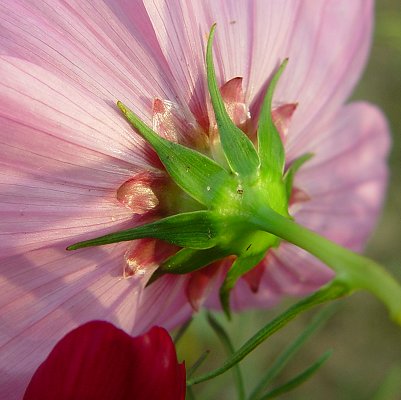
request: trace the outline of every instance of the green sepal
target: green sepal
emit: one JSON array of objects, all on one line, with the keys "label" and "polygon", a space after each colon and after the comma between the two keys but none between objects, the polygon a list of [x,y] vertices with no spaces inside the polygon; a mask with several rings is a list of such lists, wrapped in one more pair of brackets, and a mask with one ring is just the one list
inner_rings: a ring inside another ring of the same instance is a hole
[{"label": "green sepal", "polygon": [[211,29],[207,45],[206,60],[207,78],[209,90],[219,132],[222,148],[230,168],[235,172],[245,177],[256,173],[259,165],[259,157],[253,144],[249,138],[231,120],[227,112],[219,89],[217,83],[214,67],[212,49],[214,34],[216,25],[214,24]]},{"label": "green sepal", "polygon": [[220,289],[220,301],[223,309],[227,317],[230,318],[231,316],[230,304],[229,302],[231,290],[232,290],[239,278],[249,271],[259,263],[265,256],[265,252],[254,255],[246,257],[240,256],[236,259],[227,273],[223,283]]},{"label": "green sepal", "polygon": [[183,274],[195,271],[229,255],[231,253],[224,249],[217,247],[201,250],[185,248],[179,251],[161,264],[159,269],[165,273],[179,274]]},{"label": "green sepal", "polygon": [[295,159],[291,164],[286,172],[284,176],[284,181],[286,188],[287,198],[289,201],[293,187],[293,183],[294,177],[296,173],[301,167],[304,163],[311,159],[314,155],[313,153],[306,153],[301,156]]},{"label": "green sepal", "polygon": [[285,59],[273,77],[269,85],[265,96],[263,102],[260,114],[258,126],[258,150],[260,161],[260,169],[262,174],[271,176],[274,175],[281,177],[282,176],[285,164],[285,153],[281,138],[277,129],[273,122],[272,115],[272,99],[277,83],[285,68],[289,59]]},{"label": "green sepal", "polygon": [[205,155],[176,143],[167,140],[161,137],[150,128],[136,115],[120,101],[116,103],[129,122],[154,149],[165,167],[169,175],[179,187],[203,205],[210,206],[219,190],[222,185],[226,185],[232,178],[226,170]]},{"label": "green sepal", "polygon": [[173,274],[184,274],[193,272],[206,266],[231,254],[228,250],[222,249],[217,246],[209,249],[199,250],[187,248],[182,249],[164,261],[156,271],[152,275],[147,284],[148,286],[166,273]]},{"label": "green sepal", "polygon": [[86,247],[102,245],[145,238],[151,238],[160,239],[172,244],[182,247],[186,247],[194,249],[207,249],[216,245],[218,238],[218,220],[210,211],[197,211],[171,216],[154,222],[130,229],[105,235],[100,237],[85,241],[80,242],[67,247],[67,250],[74,250]]}]

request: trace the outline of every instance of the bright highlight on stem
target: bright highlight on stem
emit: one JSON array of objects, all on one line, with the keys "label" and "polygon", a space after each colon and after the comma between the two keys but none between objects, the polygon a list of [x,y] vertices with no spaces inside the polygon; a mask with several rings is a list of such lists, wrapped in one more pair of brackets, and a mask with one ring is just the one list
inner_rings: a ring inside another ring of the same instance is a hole
[{"label": "bright highlight on stem", "polygon": [[180,251],[163,262],[152,278],[151,282],[166,273],[179,274],[190,273],[224,257],[232,255],[237,256],[220,289],[220,300],[226,315],[230,315],[229,296],[238,279],[258,264],[265,256],[268,250],[279,245],[280,240],[285,240],[304,249],[324,262],[337,273],[332,285],[341,289],[341,295],[349,294],[358,289],[368,290],[386,305],[393,319],[401,325],[401,287],[380,265],[360,255],[354,253],[293,222],[287,211],[295,172],[313,156],[308,153],[300,157],[284,172],[285,159],[284,148],[279,134],[273,122],[271,112],[274,90],[280,77],[284,72],[288,60],[284,60],[270,82],[262,107],[257,133],[257,149],[247,135],[233,123],[226,110],[215,75],[212,50],[215,24],[211,30],[207,45],[206,64],[208,87],[217,123],[222,151],[227,162],[222,165],[206,155],[163,138],[146,125],[126,106],[120,102],[116,103],[123,115],[137,131],[155,150],[171,179],[200,206],[198,211],[179,213],[145,225],[71,245],[66,249],[71,250],[148,237],[163,240],[181,247]]}]

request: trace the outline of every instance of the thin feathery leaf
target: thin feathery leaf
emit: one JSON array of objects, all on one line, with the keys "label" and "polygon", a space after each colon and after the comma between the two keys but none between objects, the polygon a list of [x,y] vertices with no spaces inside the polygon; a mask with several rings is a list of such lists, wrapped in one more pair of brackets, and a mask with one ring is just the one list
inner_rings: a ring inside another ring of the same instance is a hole
[{"label": "thin feathery leaf", "polygon": [[262,328],[254,335],[240,348],[227,359],[223,365],[216,369],[197,377],[189,379],[187,383],[188,386],[209,380],[226,372],[243,359],[259,345],[287,324],[299,314],[311,308],[328,301],[332,301],[343,296],[349,292],[349,288],[340,282],[334,281],[319,290],[319,291],[293,305]]},{"label": "thin feathery leaf", "polygon": [[324,324],[333,314],[338,305],[335,304],[325,308],[314,317],[313,319],[296,339],[281,353],[273,363],[257,386],[252,392],[248,400],[256,400],[260,394],[280,373],[312,334]]},{"label": "thin feathery leaf", "polygon": [[276,388],[262,396],[257,400],[265,400],[275,398],[293,390],[298,387],[313,376],[327,360],[333,352],[329,350],[322,355],[318,360],[305,370],[301,373],[281,386]]},{"label": "thin feathery leaf", "polygon": [[206,351],[201,354],[201,355],[195,362],[187,371],[187,377],[190,378],[202,364],[206,359],[209,354],[210,354],[210,350],[206,350]]},{"label": "thin feathery leaf", "polygon": [[[207,313],[207,317],[209,324],[219,338],[225,348],[228,355],[231,356],[235,350],[227,332],[224,328],[211,313]],[[245,400],[245,388],[241,371],[239,364],[236,364],[233,368],[233,372],[234,380],[237,390],[239,400]]]}]

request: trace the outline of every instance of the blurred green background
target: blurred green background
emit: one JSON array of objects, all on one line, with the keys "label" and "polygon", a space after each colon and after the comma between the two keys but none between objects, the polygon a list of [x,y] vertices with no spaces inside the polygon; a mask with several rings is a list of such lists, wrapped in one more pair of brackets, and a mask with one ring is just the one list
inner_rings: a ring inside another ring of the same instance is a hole
[{"label": "blurred green background", "polygon": [[[401,329],[390,322],[385,308],[368,294],[359,293],[343,301],[335,316],[309,340],[275,383],[284,382],[306,368],[328,349],[333,349],[333,355],[312,379],[293,392],[279,398],[286,400],[371,400],[401,400]],[[376,6],[376,25],[371,56],[363,77],[352,98],[366,100],[379,105],[388,117],[393,137],[393,147],[389,162],[392,171],[388,195],[382,217],[368,245],[366,253],[389,268],[401,282],[401,220],[400,216],[401,204],[401,0],[379,0]],[[268,340],[241,363],[248,393],[282,349],[309,323],[313,312],[300,317],[279,333]],[[187,367],[191,365],[204,350],[211,349],[211,353],[198,373],[209,370],[221,364],[225,358],[224,352],[214,333],[206,322],[205,315],[200,313],[178,345],[179,358],[186,360]],[[224,318],[219,318],[226,328],[237,348],[259,328],[286,307],[284,303],[281,308],[269,311],[253,311],[236,315],[231,323],[227,323]],[[216,379],[196,386],[195,392],[197,400],[216,399],[237,399],[232,375],[230,371]]]}]

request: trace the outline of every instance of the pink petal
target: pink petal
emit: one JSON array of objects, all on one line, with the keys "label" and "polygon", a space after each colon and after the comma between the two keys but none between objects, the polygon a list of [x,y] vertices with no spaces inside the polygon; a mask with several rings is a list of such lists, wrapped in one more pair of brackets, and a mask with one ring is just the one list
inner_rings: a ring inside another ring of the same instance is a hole
[{"label": "pink petal", "polygon": [[208,126],[208,118],[206,98],[207,98],[204,82],[204,66],[202,45],[203,37],[206,31],[200,28],[197,22],[199,10],[201,2],[186,2],[172,1],[168,2],[160,1],[145,1],[144,3],[154,28],[159,44],[172,72],[173,77],[171,82],[174,86],[179,97],[179,103],[188,105],[200,126],[207,130]]},{"label": "pink petal", "polygon": [[317,127],[314,139],[303,151],[311,151],[317,155],[296,174],[295,185],[303,190],[309,195],[311,200],[294,205],[294,216],[298,222],[334,240],[355,250],[360,250],[373,228],[381,207],[387,181],[387,168],[385,160],[389,147],[389,134],[387,124],[382,113],[372,106],[364,103],[355,103],[345,107],[329,122]]},{"label": "pink petal", "polygon": [[234,124],[240,127],[244,125],[247,121],[249,117],[249,111],[247,106],[245,103],[245,97],[242,88],[242,78],[236,77],[226,82],[220,89],[222,98],[225,104],[227,112]]},{"label": "pink petal", "polygon": [[[334,275],[333,271],[324,265],[319,261],[302,250],[290,244],[283,242],[277,250],[271,250],[266,257],[264,272],[258,284],[257,296],[250,285],[242,278],[237,284],[232,293],[232,304],[234,309],[238,311],[250,308],[269,308],[274,306],[280,302],[285,296],[304,296],[310,294],[332,279]],[[212,307],[219,308],[217,298],[209,303]]]},{"label": "pink petal", "polygon": [[300,148],[305,146],[311,138],[311,132],[322,119],[330,118],[331,114],[347,99],[359,78],[366,61],[370,44],[373,16],[373,0],[359,0],[350,2],[345,0],[336,0],[317,2],[311,0],[301,2],[297,14],[286,51],[289,58],[289,64],[278,85],[274,100],[281,104],[296,101],[299,105],[294,115],[290,131],[288,135],[287,151],[291,152],[293,148]]},{"label": "pink petal", "polygon": [[167,329],[172,329],[189,319],[193,312],[191,307],[187,300],[185,292],[188,281],[188,276],[166,275],[165,277],[147,287],[144,291],[140,301],[137,305],[137,311],[136,316],[137,326],[134,327],[133,333],[138,334],[151,327],[156,324],[164,327]]},{"label": "pink petal", "polygon": [[125,278],[142,276],[146,283],[153,273],[159,266],[166,259],[177,252],[178,248],[165,242],[155,239],[147,238],[145,239],[141,239],[129,242],[127,251],[125,254],[125,265],[123,273]]},{"label": "pink petal", "polygon": [[[2,189],[0,195],[2,219],[1,263],[2,287],[1,307],[2,323],[1,341],[2,365],[0,397],[10,399],[19,398],[38,360],[43,358],[55,341],[75,326],[94,318],[106,319],[132,331],[144,280],[123,279],[125,244],[67,254],[64,247],[73,242],[132,224],[132,211],[122,207],[117,198],[117,189],[138,171],[149,168],[147,153],[143,143],[105,97],[115,102],[120,91],[129,87],[111,79],[109,70],[103,86],[115,90],[116,95],[102,94],[102,84],[98,87],[90,78],[100,80],[101,68],[87,69],[83,73],[90,82],[82,80],[76,70],[70,71],[75,62],[68,60],[51,68],[47,61],[61,61],[59,55],[68,53],[68,43],[64,52],[57,43],[49,44],[54,39],[47,31],[43,49],[52,53],[42,64],[36,52],[30,60],[42,66],[12,57],[2,57],[0,62],[1,88],[0,108],[1,138],[1,167],[0,182]],[[141,331],[158,319],[167,326],[187,319],[191,309],[186,304],[183,286],[179,284],[170,292],[171,280],[164,279],[155,284],[144,299],[146,311],[135,329]],[[32,34],[26,35],[15,25],[19,46],[29,46],[26,42],[36,37]],[[169,294],[169,301],[162,300],[164,307],[148,307],[148,302],[156,303],[159,292]],[[32,18],[39,18],[42,23],[48,18],[39,11]],[[81,53],[76,65],[88,63]],[[142,86],[137,94],[142,100],[146,90]],[[107,54],[107,60],[122,59],[113,54]],[[91,48],[82,44],[81,51],[85,53]],[[0,12],[12,13],[13,7],[8,7]],[[59,25],[70,29],[56,15]],[[131,99],[139,98],[127,90]],[[43,24],[31,24],[42,30]],[[80,43],[76,36],[71,45]],[[172,97],[160,90],[162,97]],[[76,21],[79,29],[83,29],[82,23]],[[17,2],[14,10],[21,11]],[[145,113],[146,107],[142,107],[141,113]]]},{"label": "pink petal", "polygon": [[21,398],[21,393],[39,360],[43,359],[55,342],[69,330],[82,323],[94,318],[106,319],[128,330],[133,328],[137,306],[143,285],[142,280],[122,279],[123,260],[122,255],[126,246],[121,244],[101,249],[87,249],[75,254],[65,252],[65,246],[45,248],[2,260],[0,268],[2,278],[0,285],[2,295],[0,299],[1,320],[0,349],[2,356],[1,366],[3,370],[0,376],[0,398],[15,399]]},{"label": "pink petal", "polygon": [[[314,157],[304,165],[295,177],[295,186],[308,193],[309,199],[293,205],[290,210],[297,222],[341,244],[356,250],[361,250],[374,226],[382,203],[386,185],[387,168],[384,160],[389,148],[389,136],[387,124],[382,113],[372,106],[364,103],[355,103],[345,107],[331,120],[316,126],[315,139],[300,151],[315,153]],[[237,284],[236,292],[237,306],[241,309],[251,306],[263,307],[264,305],[277,303],[284,295],[302,296],[313,292],[333,277],[333,272],[312,256],[290,244],[283,242],[278,248],[270,252],[265,262],[266,269],[259,287],[258,296],[251,296],[249,288]]]},{"label": "pink petal", "polygon": [[258,292],[261,280],[267,267],[267,262],[264,260],[261,262],[252,269],[249,271],[244,275],[242,277],[249,286],[250,290],[254,293],[256,294]]},{"label": "pink petal", "polygon": [[[121,99],[151,125],[153,100],[174,105],[174,113],[159,123],[174,121],[177,126],[192,112],[202,128],[209,127],[208,98],[205,84],[204,49],[207,34],[213,22],[219,22],[214,48],[219,84],[236,77],[243,77],[246,104],[252,103],[255,117],[266,83],[283,58],[290,56],[290,63],[278,86],[274,107],[297,102],[299,106],[291,120],[287,143],[288,161],[310,150],[318,155],[297,174],[295,185],[312,200],[294,205],[292,210],[298,221],[348,246],[359,247],[371,228],[380,203],[386,174],[383,159],[387,150],[386,127],[380,115],[367,106],[356,105],[337,111],[358,78],[369,45],[372,5],[371,0],[283,1],[271,2],[263,1],[146,1],[146,11],[140,1],[102,1],[29,2],[18,0],[0,4],[0,50],[0,99],[0,205],[1,257],[1,320],[0,345],[1,351],[0,398],[19,399],[37,363],[68,330],[93,318],[107,319],[129,330],[140,332],[156,323],[171,327],[186,320],[192,311],[185,297],[188,277],[167,276],[142,292],[144,279],[122,279],[128,245],[107,246],[101,249],[86,249],[73,254],[63,251],[67,244],[115,229],[133,225],[132,210],[121,206],[117,198],[117,189],[142,170],[158,171],[154,154],[132,130],[114,107],[115,101]],[[233,293],[233,307],[272,306],[285,294],[302,295],[314,290],[333,276],[330,271],[305,253],[285,243],[272,253],[255,297],[244,279],[239,282]],[[217,290],[206,304],[217,304]]]},{"label": "pink petal", "polygon": [[123,271],[125,267],[124,254],[128,244],[119,244],[100,248],[91,248],[72,253],[66,253],[64,248],[51,247],[29,252],[22,255],[3,260],[0,264],[0,274],[3,278],[0,282],[0,322],[2,329],[0,333],[1,372],[0,377],[0,398],[19,399],[39,360],[42,360],[56,341],[73,328],[94,318],[107,320],[121,327],[127,331],[141,333],[157,323],[171,328],[189,318],[192,311],[185,298],[185,289],[187,278],[166,277],[153,284],[143,292],[143,287],[146,280],[141,274],[123,280]]},{"label": "pink petal", "polygon": [[168,176],[163,172],[144,171],[135,175],[119,187],[116,195],[119,202],[130,209],[133,213],[141,215],[155,210],[159,208],[159,197],[162,192],[167,189]]},{"label": "pink petal", "polygon": [[297,103],[292,103],[288,104],[285,104],[277,107],[272,110],[272,118],[273,122],[279,133],[283,144],[286,144],[286,139],[292,119],[294,113],[298,105]]},{"label": "pink petal", "polygon": [[[162,50],[168,62],[177,85],[180,85],[186,102],[202,126],[207,126],[207,111],[206,107],[208,95],[205,84],[204,61],[205,43],[212,24],[216,21],[218,26],[215,42],[216,69],[220,85],[238,76],[244,78],[246,99],[252,99],[276,66],[277,58],[276,54],[287,42],[287,33],[284,27],[291,27],[295,16],[294,2],[288,1],[272,2],[238,1],[234,0],[221,2],[212,1],[192,2],[177,0],[166,3],[161,0],[144,1]],[[258,72],[255,80],[255,71]]]},{"label": "pink petal", "polygon": [[[1,308],[2,329],[0,340],[2,358],[0,380],[0,398],[19,399],[37,361],[43,358],[58,338],[77,325],[94,318],[106,319],[128,330],[133,328],[144,279],[123,279],[125,244],[67,253],[64,247],[79,240],[133,225],[132,212],[121,205],[117,198],[117,188],[138,171],[149,168],[141,142],[133,136],[131,128],[109,104],[85,91],[32,64],[11,57],[3,57],[0,63],[1,79],[0,117],[2,137],[0,147],[2,153],[0,178],[1,226]],[[168,301],[163,309],[147,310],[144,324],[136,323],[136,330],[141,331],[159,318],[167,327],[170,319],[175,324],[189,317],[189,306],[185,308],[184,289],[178,284],[176,294],[170,298],[176,316],[169,318],[172,312]],[[163,280],[148,291],[155,296],[160,287],[167,287]]]},{"label": "pink petal", "polygon": [[185,398],[185,368],[183,364],[178,364],[174,345],[168,333],[162,328],[154,327],[146,334],[133,338],[121,330],[104,321],[93,321],[79,327],[69,333],[61,339],[44,362],[40,366],[32,378],[24,396],[24,400],[77,399],[93,400],[98,399],[129,399],[146,400],[151,399],[176,400]]},{"label": "pink petal", "polygon": [[138,170],[148,168],[142,144],[133,136],[130,128],[111,106],[85,92],[81,91],[40,68],[23,61],[5,57],[0,61],[0,75],[4,77],[1,81],[0,116],[1,131],[0,150],[3,155],[0,161],[1,168],[0,177],[2,210],[0,249],[3,257],[47,245],[68,237],[74,242],[84,233],[92,237],[91,231],[103,231],[132,220],[132,212],[121,206],[117,199],[117,188]]},{"label": "pink petal", "polygon": [[156,98],[153,102],[152,113],[152,126],[153,130],[163,137],[171,141],[181,143],[179,144],[199,150],[206,148],[208,141],[204,130],[199,126],[194,117],[186,108],[170,101]]},{"label": "pink petal", "polygon": [[360,74],[368,52],[372,15],[372,1],[358,0],[351,2],[344,0],[330,0],[325,2],[284,0],[275,2],[259,1],[240,1],[232,0],[221,2],[212,1],[192,2],[177,0],[166,3],[161,0],[146,0],[145,4],[164,55],[168,62],[174,77],[174,84],[181,88],[184,99],[202,126],[207,126],[207,95],[204,70],[204,54],[207,35],[213,23],[217,22],[217,28],[214,49],[218,79],[221,84],[235,77],[243,77],[245,96],[248,103],[255,100],[252,113],[256,115],[260,100],[261,90],[283,59],[289,56],[290,62],[278,88],[275,100],[280,104],[298,102],[299,106],[294,141],[315,118],[321,116],[321,112],[338,107],[348,96]]},{"label": "pink petal", "polygon": [[315,291],[334,277],[333,271],[309,254],[302,250],[288,243],[282,243],[278,249],[272,251],[270,263],[268,264],[259,289],[259,293],[263,296],[263,292],[267,293],[273,289],[277,294],[277,299],[283,296],[304,296]]},{"label": "pink petal", "polygon": [[0,15],[2,22],[0,29],[0,46],[2,53],[20,58],[42,67],[75,86],[91,92],[98,97],[113,102],[118,99],[133,107],[136,112],[149,123],[150,119],[151,100],[155,97],[166,99],[174,99],[174,93],[167,82],[171,82],[168,68],[158,45],[154,32],[142,3],[138,1],[129,2],[121,1],[99,1],[93,2],[74,0],[63,2],[29,2],[21,0],[3,2],[0,6]]},{"label": "pink petal", "polygon": [[221,262],[217,262],[211,264],[200,270],[190,274],[190,275],[186,289],[186,295],[189,302],[194,311],[199,311],[200,308],[205,300],[210,294],[214,287],[214,282],[220,271],[219,268],[224,268],[221,266]]}]

